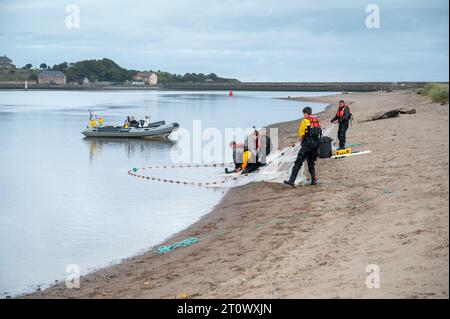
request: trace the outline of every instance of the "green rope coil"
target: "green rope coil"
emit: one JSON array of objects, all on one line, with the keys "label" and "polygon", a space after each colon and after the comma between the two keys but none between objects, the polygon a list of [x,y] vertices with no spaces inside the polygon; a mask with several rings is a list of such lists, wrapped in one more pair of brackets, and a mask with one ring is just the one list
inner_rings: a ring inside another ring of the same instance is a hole
[{"label": "green rope coil", "polygon": [[156,252],[160,254],[164,254],[169,252],[177,248],[182,247],[186,247],[194,244],[198,242],[200,238],[196,237],[189,237],[181,241],[168,245],[159,247]]}]

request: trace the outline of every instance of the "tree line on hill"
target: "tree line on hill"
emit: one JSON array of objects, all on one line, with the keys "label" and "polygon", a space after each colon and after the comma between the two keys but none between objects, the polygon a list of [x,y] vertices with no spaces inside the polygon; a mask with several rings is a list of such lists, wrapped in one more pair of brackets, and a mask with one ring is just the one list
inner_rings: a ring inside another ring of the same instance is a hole
[{"label": "tree line on hill", "polygon": [[[68,82],[81,82],[86,76],[91,82],[102,81],[117,83],[121,83],[133,80],[133,76],[141,71],[133,70],[128,70],[119,66],[118,64],[111,60],[106,58],[99,60],[85,60],[70,64],[66,62],[52,66],[51,70],[63,72],[66,76]],[[222,78],[213,73],[207,75],[200,73],[173,74],[168,72],[159,71],[153,71],[149,71],[157,74],[159,83],[174,83],[197,82],[204,82],[208,80],[224,83],[225,82],[240,82],[235,79]]]},{"label": "tree line on hill", "polygon": [[[21,68],[13,68],[2,70],[0,68],[0,80],[16,80],[20,81],[27,80],[37,80],[37,76],[39,72],[44,70],[61,71],[66,75],[67,82],[77,82],[82,83],[84,78],[88,78],[90,82],[102,82],[123,83],[128,81],[132,82],[135,75],[142,71],[134,70],[130,70],[121,67],[116,63],[110,59],[105,58],[98,60],[85,60],[73,63],[64,62],[50,66],[45,63],[41,63],[38,69],[34,69],[30,62]],[[208,74],[198,73],[175,74],[159,70],[157,71],[150,70],[147,72],[153,72],[157,74],[158,78],[158,83],[162,84],[171,83],[200,83],[204,82],[227,83],[239,83],[238,79],[233,79],[220,77],[213,73]]]},{"label": "tree line on hill", "polygon": [[113,61],[109,59],[104,59],[100,60],[88,60],[71,63],[64,62],[53,66],[50,70],[63,72],[66,76],[68,82],[81,82],[86,77],[91,81],[124,82],[128,80],[131,80],[134,74],[133,72],[122,68]]}]

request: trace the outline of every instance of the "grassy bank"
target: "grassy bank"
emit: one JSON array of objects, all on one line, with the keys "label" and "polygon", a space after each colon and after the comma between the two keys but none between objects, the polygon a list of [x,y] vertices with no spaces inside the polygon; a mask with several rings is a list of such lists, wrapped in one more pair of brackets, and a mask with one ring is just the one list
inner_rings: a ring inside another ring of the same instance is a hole
[{"label": "grassy bank", "polygon": [[36,81],[37,77],[37,75],[40,71],[41,70],[21,69],[1,69],[0,67],[0,85],[2,82],[15,81],[19,82],[28,81]]},{"label": "grassy bank", "polygon": [[448,104],[449,102],[449,85],[447,84],[429,83],[431,84],[427,84],[424,88],[419,91],[419,93],[430,97],[434,103]]}]

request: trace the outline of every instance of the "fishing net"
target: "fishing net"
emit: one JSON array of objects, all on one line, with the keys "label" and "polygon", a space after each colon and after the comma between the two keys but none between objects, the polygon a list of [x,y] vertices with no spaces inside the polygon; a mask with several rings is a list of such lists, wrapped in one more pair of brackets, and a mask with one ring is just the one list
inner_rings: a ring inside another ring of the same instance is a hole
[{"label": "fishing net", "polygon": [[[230,188],[244,185],[254,182],[266,182],[281,183],[285,180],[289,179],[290,174],[298,153],[301,147],[300,143],[296,143],[279,150],[272,151],[267,157],[265,166],[261,167],[253,173],[242,175],[234,173],[230,174],[225,174],[225,168],[232,168],[233,164],[229,163],[215,164],[186,164],[178,165],[150,166],[139,168],[134,168],[129,171],[129,175],[139,178],[157,182],[185,185],[191,185],[216,188],[221,187]],[[306,183],[306,178],[304,172],[305,165],[303,165],[297,177],[296,183]],[[335,132],[336,125],[331,125],[323,130],[323,135],[331,137]]]},{"label": "fishing net", "polygon": [[[223,187],[232,187],[241,186],[253,182],[266,182],[281,183],[285,180],[289,179],[294,163],[301,148],[300,142],[289,146],[282,149],[271,152],[267,157],[267,165],[259,168],[257,171],[247,175],[236,175],[238,174],[223,175],[226,182],[219,185]],[[306,183],[306,178],[304,171],[305,165],[303,165],[297,177],[296,183]],[[323,135],[331,137],[335,130],[336,125],[331,125],[323,130]]]}]

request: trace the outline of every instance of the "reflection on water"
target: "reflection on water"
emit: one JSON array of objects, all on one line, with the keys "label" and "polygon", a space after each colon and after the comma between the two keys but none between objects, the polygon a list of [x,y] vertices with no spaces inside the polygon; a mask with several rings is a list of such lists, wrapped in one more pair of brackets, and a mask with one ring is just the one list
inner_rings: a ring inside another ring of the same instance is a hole
[{"label": "reflection on water", "polygon": [[[228,127],[251,127],[298,118],[304,104],[270,98],[281,93],[239,92],[231,98],[224,92],[132,92],[122,91],[100,92],[54,91],[0,91],[0,126],[4,133],[0,135],[0,296],[6,293],[10,295],[30,290],[41,284],[64,278],[66,264],[77,264],[83,272],[137,253],[154,245],[191,224],[213,208],[223,196],[223,191],[145,181],[128,176],[127,171],[133,167],[170,164],[170,150],[174,142],[126,139],[85,139],[81,133],[88,121],[88,109],[93,109],[97,115],[103,116],[106,125],[121,124],[128,113],[140,118],[147,114],[155,121],[179,122],[181,127],[192,130],[192,120],[202,120],[202,128],[215,127],[222,130]],[[163,174],[179,174],[178,179],[201,178],[224,173],[219,169],[167,172]],[[316,111],[324,107],[320,104],[311,104]]]},{"label": "reflection on water", "polygon": [[146,158],[150,158],[151,152],[170,152],[170,150],[176,143],[170,139],[150,140],[126,138],[88,138],[84,137],[82,141],[89,146],[89,157],[91,164],[94,159],[102,159],[104,154],[104,149],[122,150],[126,156],[130,159],[136,156]]}]

